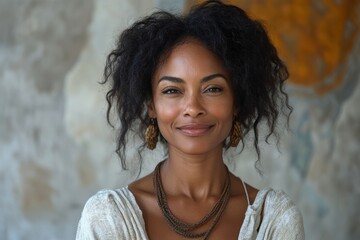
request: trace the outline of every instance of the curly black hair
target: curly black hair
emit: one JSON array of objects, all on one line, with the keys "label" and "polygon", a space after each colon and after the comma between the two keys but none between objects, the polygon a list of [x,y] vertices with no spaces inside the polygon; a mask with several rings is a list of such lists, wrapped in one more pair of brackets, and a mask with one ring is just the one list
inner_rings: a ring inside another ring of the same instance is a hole
[{"label": "curly black hair", "polygon": [[[108,55],[104,73],[104,78],[103,84],[107,83],[111,85],[106,97],[108,103],[107,120],[111,126],[110,115],[111,109],[114,108],[119,117],[121,125],[117,140],[117,147],[116,151],[120,157],[123,169],[126,169],[125,152],[129,132],[134,131],[144,140],[145,127],[149,125],[150,120],[146,110],[149,102],[152,98],[152,78],[156,69],[166,58],[173,48],[190,38],[200,41],[204,46],[217,55],[224,64],[229,73],[234,94],[234,103],[237,110],[236,120],[240,122],[244,136],[253,130],[253,144],[260,160],[259,137],[259,123],[265,120],[268,127],[266,142],[270,136],[275,133],[276,123],[281,112],[287,116],[288,121],[292,109],[288,101],[288,96],[283,89],[283,84],[289,75],[286,67],[279,57],[263,26],[259,21],[251,19],[242,9],[216,1],[208,1],[199,5],[194,6],[187,15],[178,16],[165,11],[158,11],[136,22],[122,33],[119,38],[115,49]],[[143,149],[144,145],[138,147],[140,153]],[[244,147],[244,137],[242,143]]]}]

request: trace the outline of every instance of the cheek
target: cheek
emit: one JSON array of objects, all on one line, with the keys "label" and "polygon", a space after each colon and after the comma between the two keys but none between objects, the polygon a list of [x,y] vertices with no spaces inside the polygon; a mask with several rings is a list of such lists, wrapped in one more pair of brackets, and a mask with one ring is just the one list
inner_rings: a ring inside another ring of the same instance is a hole
[{"label": "cheek", "polygon": [[173,121],[176,116],[177,116],[179,111],[178,106],[179,105],[177,102],[177,104],[172,101],[157,101],[157,102],[155,105],[155,109],[156,115],[158,122],[169,122]]},{"label": "cheek", "polygon": [[221,102],[217,104],[214,103],[213,106],[212,111],[212,115],[216,117],[221,124],[222,127],[221,128],[225,135],[228,135],[233,125],[234,113],[233,105],[228,101],[224,101],[226,102]]},{"label": "cheek", "polygon": [[155,105],[157,121],[160,132],[165,139],[169,142],[171,134],[171,128],[173,123],[178,115],[179,110],[177,109],[175,104],[167,103],[166,104],[162,103],[159,103]]},{"label": "cheek", "polygon": [[222,119],[221,119],[224,131],[228,132],[229,133],[233,125],[233,116],[232,112],[226,111],[228,112],[224,112],[223,117]]},{"label": "cheek", "polygon": [[212,106],[211,108],[214,113],[215,114],[220,118],[223,120],[231,119],[231,121],[233,120],[234,116],[234,108],[232,103],[232,99],[225,99],[221,101],[216,101],[212,102],[211,106]]}]

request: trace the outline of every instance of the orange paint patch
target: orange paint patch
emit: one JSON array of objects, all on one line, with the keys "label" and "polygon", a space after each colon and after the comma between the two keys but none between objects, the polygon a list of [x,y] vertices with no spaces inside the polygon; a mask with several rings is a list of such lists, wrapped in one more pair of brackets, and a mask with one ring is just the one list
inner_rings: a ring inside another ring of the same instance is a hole
[{"label": "orange paint patch", "polygon": [[[281,57],[286,63],[289,69],[290,75],[289,81],[294,84],[304,87],[312,88],[315,93],[322,94],[329,92],[337,88],[342,84],[346,70],[345,67],[356,40],[360,31],[360,1],[354,0],[325,0],[321,1],[299,0],[231,0],[227,2],[238,6],[246,10],[252,18],[263,20],[269,32],[269,34]],[[188,1],[188,5],[203,2],[204,1]]]}]

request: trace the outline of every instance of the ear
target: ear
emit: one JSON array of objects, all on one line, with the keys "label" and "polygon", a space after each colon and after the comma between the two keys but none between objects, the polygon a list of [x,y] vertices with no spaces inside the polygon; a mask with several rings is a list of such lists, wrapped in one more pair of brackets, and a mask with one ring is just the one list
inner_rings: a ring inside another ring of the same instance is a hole
[{"label": "ear", "polygon": [[153,100],[150,100],[148,104],[148,114],[150,118],[156,118],[156,113],[154,104]]}]

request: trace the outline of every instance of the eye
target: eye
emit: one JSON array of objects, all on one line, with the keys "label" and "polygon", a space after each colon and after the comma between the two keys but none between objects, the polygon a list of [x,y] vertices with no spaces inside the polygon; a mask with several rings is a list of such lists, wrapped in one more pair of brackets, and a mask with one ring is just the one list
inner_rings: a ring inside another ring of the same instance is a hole
[{"label": "eye", "polygon": [[223,89],[219,87],[210,87],[206,89],[205,92],[210,93],[219,93],[223,91]]},{"label": "eye", "polygon": [[177,94],[181,93],[178,89],[172,88],[169,88],[165,89],[161,91],[163,95],[164,94],[170,94],[168,95],[173,94]]}]

